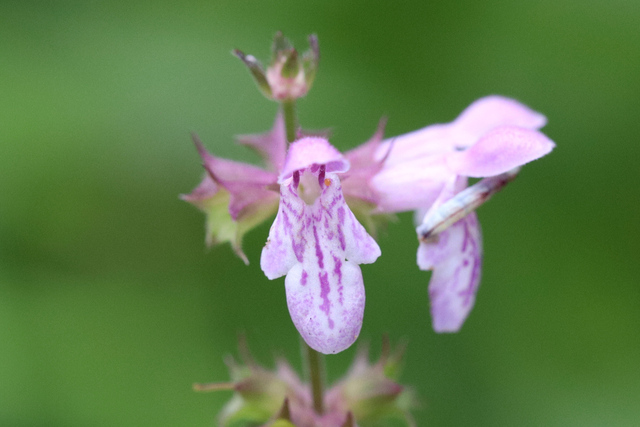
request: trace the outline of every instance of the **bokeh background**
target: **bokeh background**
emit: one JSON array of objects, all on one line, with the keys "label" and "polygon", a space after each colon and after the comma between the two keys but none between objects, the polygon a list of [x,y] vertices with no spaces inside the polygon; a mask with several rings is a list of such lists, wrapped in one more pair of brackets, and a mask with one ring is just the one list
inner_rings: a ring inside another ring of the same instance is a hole
[{"label": "bokeh background", "polygon": [[[20,2],[0,2],[0,426],[210,426],[230,393],[198,394],[191,391],[193,381],[228,380],[223,355],[236,352],[236,335],[244,331],[258,360],[270,366],[274,354],[284,354],[300,367],[299,341],[286,309],[283,280],[267,281],[258,266],[269,223],[248,234],[244,247],[252,265],[246,267],[227,246],[205,250],[202,214],[177,198],[197,185],[203,172],[188,133],[195,130],[211,151],[236,160],[257,161],[257,156],[234,144],[232,135],[265,131],[271,126],[277,107],[260,95],[242,64],[229,53],[235,47],[267,60],[272,36],[280,29],[304,50],[308,33],[318,33],[323,58],[314,89],[299,105],[299,117],[305,128],[333,128],[332,143],[345,150],[368,139],[381,116],[388,116],[388,137],[452,119],[476,98],[495,93],[517,98],[550,118],[545,131],[558,144],[553,154],[526,167],[519,178],[479,211],[485,246],[484,274],[475,309],[460,334],[436,335],[430,327],[427,292],[428,274],[415,266],[416,241],[410,214],[401,215],[378,240],[384,253],[376,264],[363,267],[368,297],[362,337],[377,355],[382,334],[409,341],[403,380],[414,387],[423,405],[414,414],[420,426],[570,426],[636,426],[640,417],[640,198],[637,164],[640,159],[640,3],[636,1],[424,1],[402,2],[350,1]],[[350,364],[354,348],[326,360],[333,380]]]}]

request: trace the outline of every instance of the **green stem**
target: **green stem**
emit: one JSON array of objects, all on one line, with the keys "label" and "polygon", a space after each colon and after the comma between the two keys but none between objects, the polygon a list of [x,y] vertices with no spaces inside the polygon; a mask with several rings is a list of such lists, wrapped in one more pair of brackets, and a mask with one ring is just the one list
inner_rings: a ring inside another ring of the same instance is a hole
[{"label": "green stem", "polygon": [[324,410],[323,405],[323,384],[324,376],[322,359],[322,355],[304,343],[305,353],[309,379],[311,383],[313,402],[315,412],[319,415],[323,414]]},{"label": "green stem", "polygon": [[297,122],[296,111],[296,107],[295,100],[286,100],[282,102],[283,113],[285,124],[287,140],[289,143],[293,142],[296,138]]}]

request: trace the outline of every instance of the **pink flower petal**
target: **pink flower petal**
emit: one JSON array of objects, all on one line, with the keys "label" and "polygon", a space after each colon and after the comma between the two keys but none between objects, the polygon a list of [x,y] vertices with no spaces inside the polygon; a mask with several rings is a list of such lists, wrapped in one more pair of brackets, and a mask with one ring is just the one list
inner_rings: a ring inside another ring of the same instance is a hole
[{"label": "pink flower petal", "polygon": [[405,162],[441,155],[453,150],[455,140],[451,137],[450,124],[435,124],[415,131],[388,139],[382,142],[376,154],[377,159],[381,159],[387,157],[384,163],[385,167],[389,167],[402,166]]},{"label": "pink flower petal", "polygon": [[342,177],[342,184],[344,193],[348,200],[350,197],[355,199],[362,200],[375,206],[379,203],[378,194],[370,185],[371,180],[382,168],[385,158],[378,160],[374,157],[382,141],[386,119],[382,119],[379,124],[377,129],[373,136],[365,143],[345,153],[345,157],[350,163],[351,167]]},{"label": "pink flower petal", "polygon": [[[347,261],[328,262],[327,270],[317,271],[307,271],[301,263],[294,266],[286,276],[285,285],[288,307],[294,324],[307,344],[316,350],[325,354],[331,354],[340,352],[351,346],[358,336],[362,325],[365,303],[365,293],[363,279],[360,269],[357,264]],[[339,270],[340,279],[330,278],[328,274]]]},{"label": "pink flower petal", "polygon": [[500,96],[495,95],[482,98],[475,101],[465,109],[451,125],[455,130],[455,145],[459,148],[464,148],[473,145],[481,136],[495,128],[503,126],[515,126],[527,129],[536,130],[545,126],[547,120],[545,116],[512,99]]},{"label": "pink flower petal", "polygon": [[322,192],[312,205],[307,205],[299,196],[292,179],[281,185],[281,197],[279,211],[269,233],[269,238],[262,252],[261,267],[270,280],[286,274],[285,285],[289,310],[294,324],[309,346],[323,353],[337,353],[349,347],[357,338],[362,324],[365,296],[361,272],[357,264],[374,262],[380,255],[379,247],[356,219],[345,203],[339,179],[336,174],[326,173]]},{"label": "pink flower petal", "polygon": [[209,153],[196,135],[193,135],[198,151],[203,161],[203,165],[212,178],[223,185],[228,182],[252,183],[268,185],[276,182],[276,177],[274,173],[246,163],[219,158]]},{"label": "pink flower petal", "polygon": [[[422,210],[432,204],[446,182],[454,175],[481,176],[474,172],[494,169],[498,174],[520,164],[526,163],[549,152],[553,144],[541,134],[525,129],[537,129],[547,122],[544,116],[513,100],[498,96],[489,96],[476,101],[464,110],[456,120],[447,124],[438,124],[383,141],[376,152],[376,160],[385,157],[382,169],[371,179],[371,186],[376,194],[380,212],[399,212],[409,210]],[[487,145],[486,137],[498,138],[497,129],[521,129],[522,133],[513,133],[509,136],[515,138],[511,145],[497,146],[498,139],[488,140],[492,143]],[[503,164],[495,162],[503,160]]]},{"label": "pink flower petal", "polygon": [[310,167],[314,165],[326,165],[326,172],[334,172],[338,173],[345,172],[349,169],[350,165],[348,160],[325,139],[321,137],[306,137],[296,141],[290,145],[286,160],[278,181],[280,183],[292,176],[294,171],[302,170]]},{"label": "pink flower petal", "polygon": [[495,95],[482,98],[469,105],[454,121],[444,124],[436,124],[402,135],[385,140],[377,153],[381,158],[388,149],[388,144],[394,144],[385,164],[391,167],[409,161],[445,153],[458,149],[463,149],[471,146],[486,133],[497,127],[506,126],[515,126],[527,129],[538,129],[546,125],[546,117],[511,99]]},{"label": "pink flower petal", "polygon": [[452,175],[443,155],[433,155],[435,156],[420,157],[409,159],[393,166],[384,165],[383,169],[374,176],[370,182],[377,195],[378,211],[388,213],[422,209],[426,206],[431,206],[441,191],[444,184]]},{"label": "pink flower petal", "polygon": [[475,213],[471,213],[441,233],[436,243],[420,243],[417,255],[418,266],[423,270],[434,269],[429,285],[429,291],[433,329],[437,332],[458,332],[474,305],[476,293],[480,282],[482,255],[480,227]]},{"label": "pink flower petal", "polygon": [[447,164],[456,174],[473,177],[486,177],[500,174],[546,155],[554,148],[555,144],[543,134],[537,131],[516,127],[501,127],[493,130],[484,135],[479,141],[469,148],[463,151],[451,153],[447,158]]}]

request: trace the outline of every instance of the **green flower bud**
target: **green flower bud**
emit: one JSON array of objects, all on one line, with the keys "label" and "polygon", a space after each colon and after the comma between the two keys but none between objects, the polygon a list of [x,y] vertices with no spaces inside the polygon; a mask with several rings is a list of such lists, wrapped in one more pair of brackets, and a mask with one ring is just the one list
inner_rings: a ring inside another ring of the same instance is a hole
[{"label": "green flower bud", "polygon": [[288,39],[279,32],[275,35],[272,47],[272,57],[271,64],[265,70],[261,63],[252,55],[247,55],[237,49],[232,52],[243,61],[248,68],[262,93],[268,98],[278,101],[289,101],[305,96],[311,87],[317,71],[319,60],[318,38],[314,34],[308,37],[310,48],[301,57]]}]

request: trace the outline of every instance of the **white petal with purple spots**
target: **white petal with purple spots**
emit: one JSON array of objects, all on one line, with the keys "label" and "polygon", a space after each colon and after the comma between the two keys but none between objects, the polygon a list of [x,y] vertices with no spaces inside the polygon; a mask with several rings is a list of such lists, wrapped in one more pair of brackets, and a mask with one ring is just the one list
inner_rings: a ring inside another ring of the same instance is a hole
[{"label": "white petal with purple spots", "polygon": [[346,204],[338,175],[316,170],[321,191],[320,195],[312,204],[308,204],[299,196],[295,176],[282,183],[280,206],[261,257],[261,266],[268,278],[273,279],[286,274],[285,285],[289,310],[294,324],[309,346],[322,353],[337,353],[347,348],[355,341],[361,328],[364,311],[365,296],[362,276],[358,263],[373,263],[381,255],[378,245],[357,220]]}]

